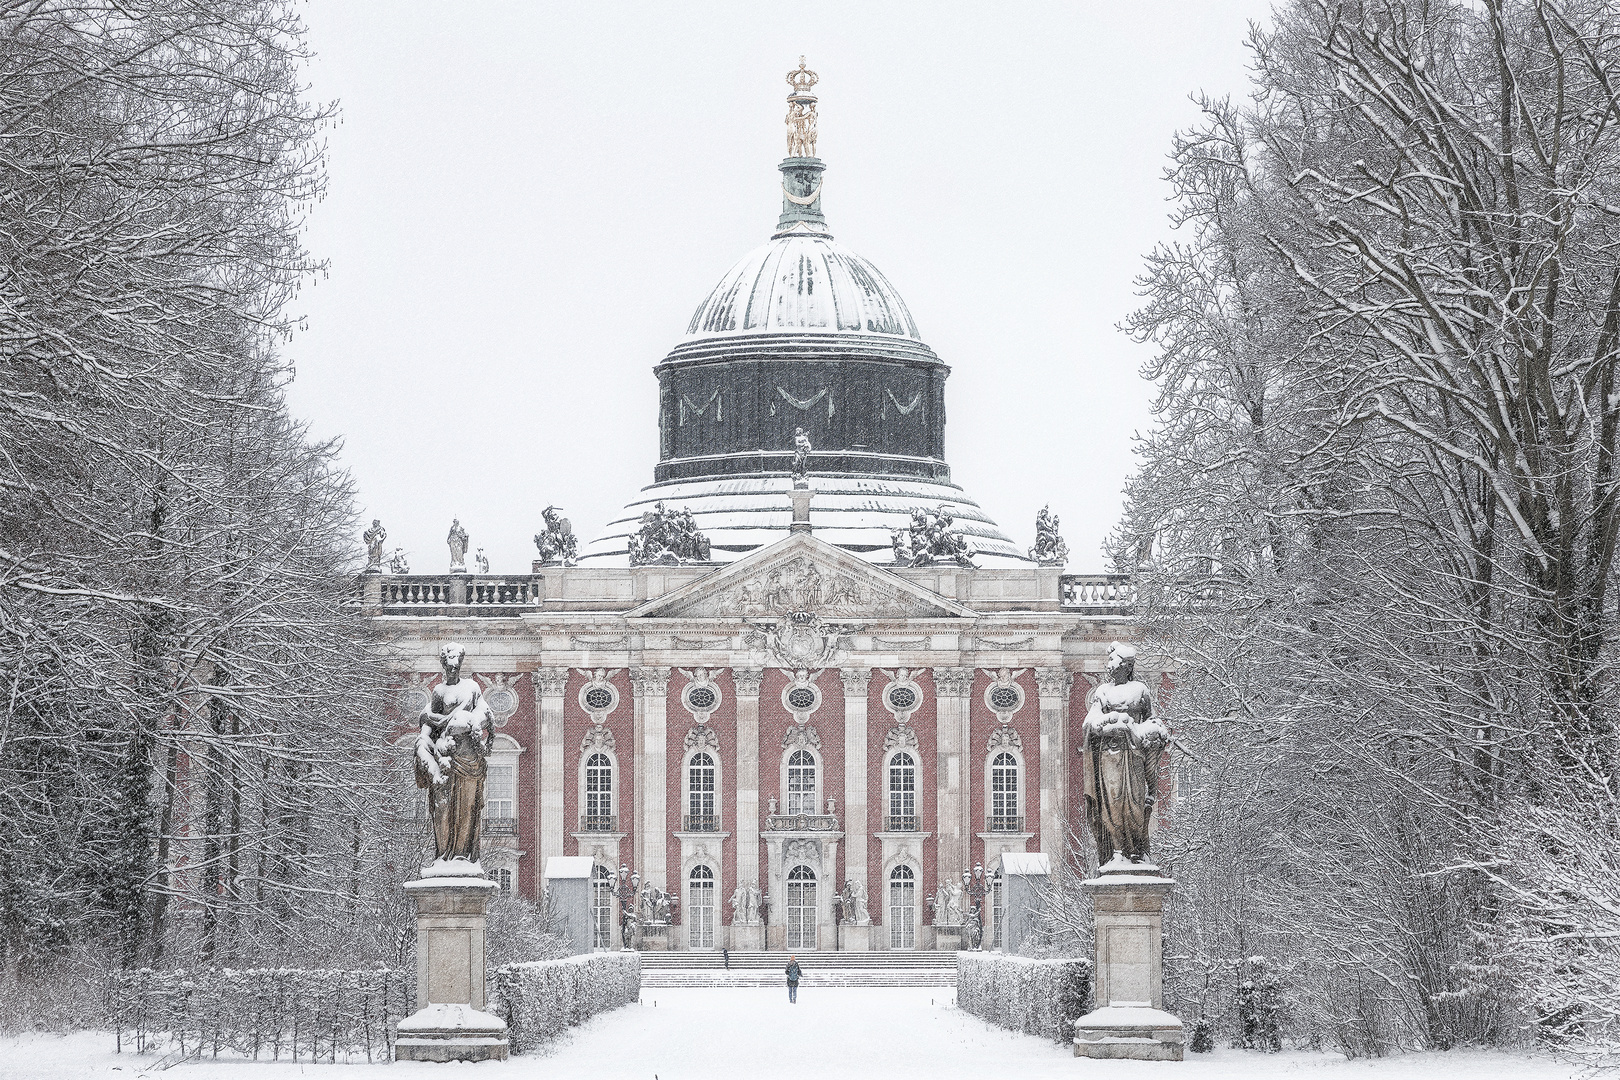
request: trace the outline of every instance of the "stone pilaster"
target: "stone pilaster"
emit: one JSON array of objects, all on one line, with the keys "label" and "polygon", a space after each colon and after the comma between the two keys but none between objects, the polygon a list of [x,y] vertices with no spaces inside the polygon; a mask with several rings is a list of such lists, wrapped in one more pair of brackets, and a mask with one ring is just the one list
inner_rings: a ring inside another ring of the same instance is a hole
[{"label": "stone pilaster", "polygon": [[669,833],[667,798],[667,693],[670,669],[665,667],[637,667],[630,672],[635,695],[638,733],[637,805],[640,810],[636,828],[635,847],[643,881],[667,890],[671,888],[666,868]]},{"label": "stone pilaster", "polygon": [[938,822],[937,875],[940,882],[959,880],[962,869],[971,868],[969,842],[973,832],[967,820],[970,806],[967,799],[967,776],[969,768],[967,753],[968,694],[974,678],[974,668],[936,668],[933,673],[936,692],[937,793],[936,802]]},{"label": "stone pilaster", "polygon": [[564,856],[564,837],[572,830],[564,820],[564,795],[567,772],[566,751],[563,740],[563,720],[564,698],[569,672],[567,668],[541,668],[530,673],[535,696],[539,758],[535,781],[536,832],[535,847],[540,854],[535,866],[543,868],[551,858]]},{"label": "stone pilaster", "polygon": [[846,836],[846,861],[845,880],[858,883],[870,893],[867,880],[867,844],[869,833],[867,796],[868,694],[871,673],[870,669],[840,669],[845,696],[845,738],[844,829]]},{"label": "stone pilaster", "polygon": [[760,836],[759,753],[759,693],[764,673],[762,668],[735,668],[732,672],[736,696],[737,760],[735,764],[737,808],[735,829],[737,837],[737,881],[741,884],[753,884],[763,889],[759,864]]},{"label": "stone pilaster", "polygon": [[1068,699],[1073,676],[1061,668],[1041,668],[1036,671],[1040,716],[1039,837],[1040,850],[1055,858],[1062,859],[1068,831],[1066,822],[1068,762]]}]

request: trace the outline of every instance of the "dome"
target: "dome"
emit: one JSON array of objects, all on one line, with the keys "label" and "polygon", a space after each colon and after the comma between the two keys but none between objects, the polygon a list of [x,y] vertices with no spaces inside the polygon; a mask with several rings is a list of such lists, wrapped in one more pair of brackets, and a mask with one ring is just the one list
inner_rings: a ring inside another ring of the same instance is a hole
[{"label": "dome", "polygon": [[686,333],[689,338],[752,333],[811,332],[881,335],[920,340],[918,329],[899,293],[870,261],[845,249],[823,235],[781,235],[744,256],[723,277],[695,312]]}]

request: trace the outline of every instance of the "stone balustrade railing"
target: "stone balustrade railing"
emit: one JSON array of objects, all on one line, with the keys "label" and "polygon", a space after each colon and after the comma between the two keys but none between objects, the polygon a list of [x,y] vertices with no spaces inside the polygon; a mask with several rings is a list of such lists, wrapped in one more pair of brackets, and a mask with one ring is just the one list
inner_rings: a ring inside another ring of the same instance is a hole
[{"label": "stone balustrade railing", "polygon": [[538,610],[543,595],[540,578],[535,576],[497,576],[470,574],[421,575],[366,574],[361,579],[362,596],[366,605],[379,607],[386,613],[412,613],[447,607],[466,607],[480,613],[515,613],[524,609]]},{"label": "stone balustrade railing", "polygon": [[1130,575],[1116,574],[1102,574],[1080,575],[1060,576],[1060,605],[1063,610],[1091,614],[1128,614],[1133,604],[1135,592]]}]

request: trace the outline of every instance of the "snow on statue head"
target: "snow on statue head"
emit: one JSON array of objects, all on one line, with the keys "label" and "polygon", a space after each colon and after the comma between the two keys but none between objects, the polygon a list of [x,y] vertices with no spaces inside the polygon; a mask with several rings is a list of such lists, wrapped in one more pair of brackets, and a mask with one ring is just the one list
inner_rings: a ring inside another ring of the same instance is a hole
[{"label": "snow on statue head", "polygon": [[1115,640],[1110,646],[1108,660],[1108,670],[1111,675],[1122,671],[1124,676],[1124,682],[1133,679],[1137,652],[1134,646]]},{"label": "snow on statue head", "polygon": [[439,659],[448,677],[458,674],[465,655],[465,648],[456,642],[448,642],[440,649]]}]

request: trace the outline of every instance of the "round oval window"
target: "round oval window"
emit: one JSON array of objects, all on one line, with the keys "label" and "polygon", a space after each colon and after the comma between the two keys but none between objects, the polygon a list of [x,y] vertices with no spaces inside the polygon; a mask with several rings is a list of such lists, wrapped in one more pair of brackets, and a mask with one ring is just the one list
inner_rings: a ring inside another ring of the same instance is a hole
[{"label": "round oval window", "polygon": [[1019,702],[1019,693],[1015,688],[1008,686],[1002,686],[991,689],[990,699],[994,708],[1003,710],[1016,708]]},{"label": "round oval window", "polygon": [[894,710],[906,710],[915,707],[917,699],[915,693],[910,687],[898,686],[891,689],[888,696],[890,705]]},{"label": "round oval window", "polygon": [[809,709],[815,705],[816,697],[815,693],[807,687],[797,687],[788,692],[787,700],[791,707],[798,709]]},{"label": "round oval window", "polygon": [[605,687],[595,687],[586,691],[584,698],[587,707],[594,710],[604,710],[610,708],[613,703],[613,693]]},{"label": "round oval window", "polygon": [[699,686],[690,690],[687,696],[690,707],[697,710],[704,710],[711,709],[715,706],[717,699],[715,692],[707,686]]}]

